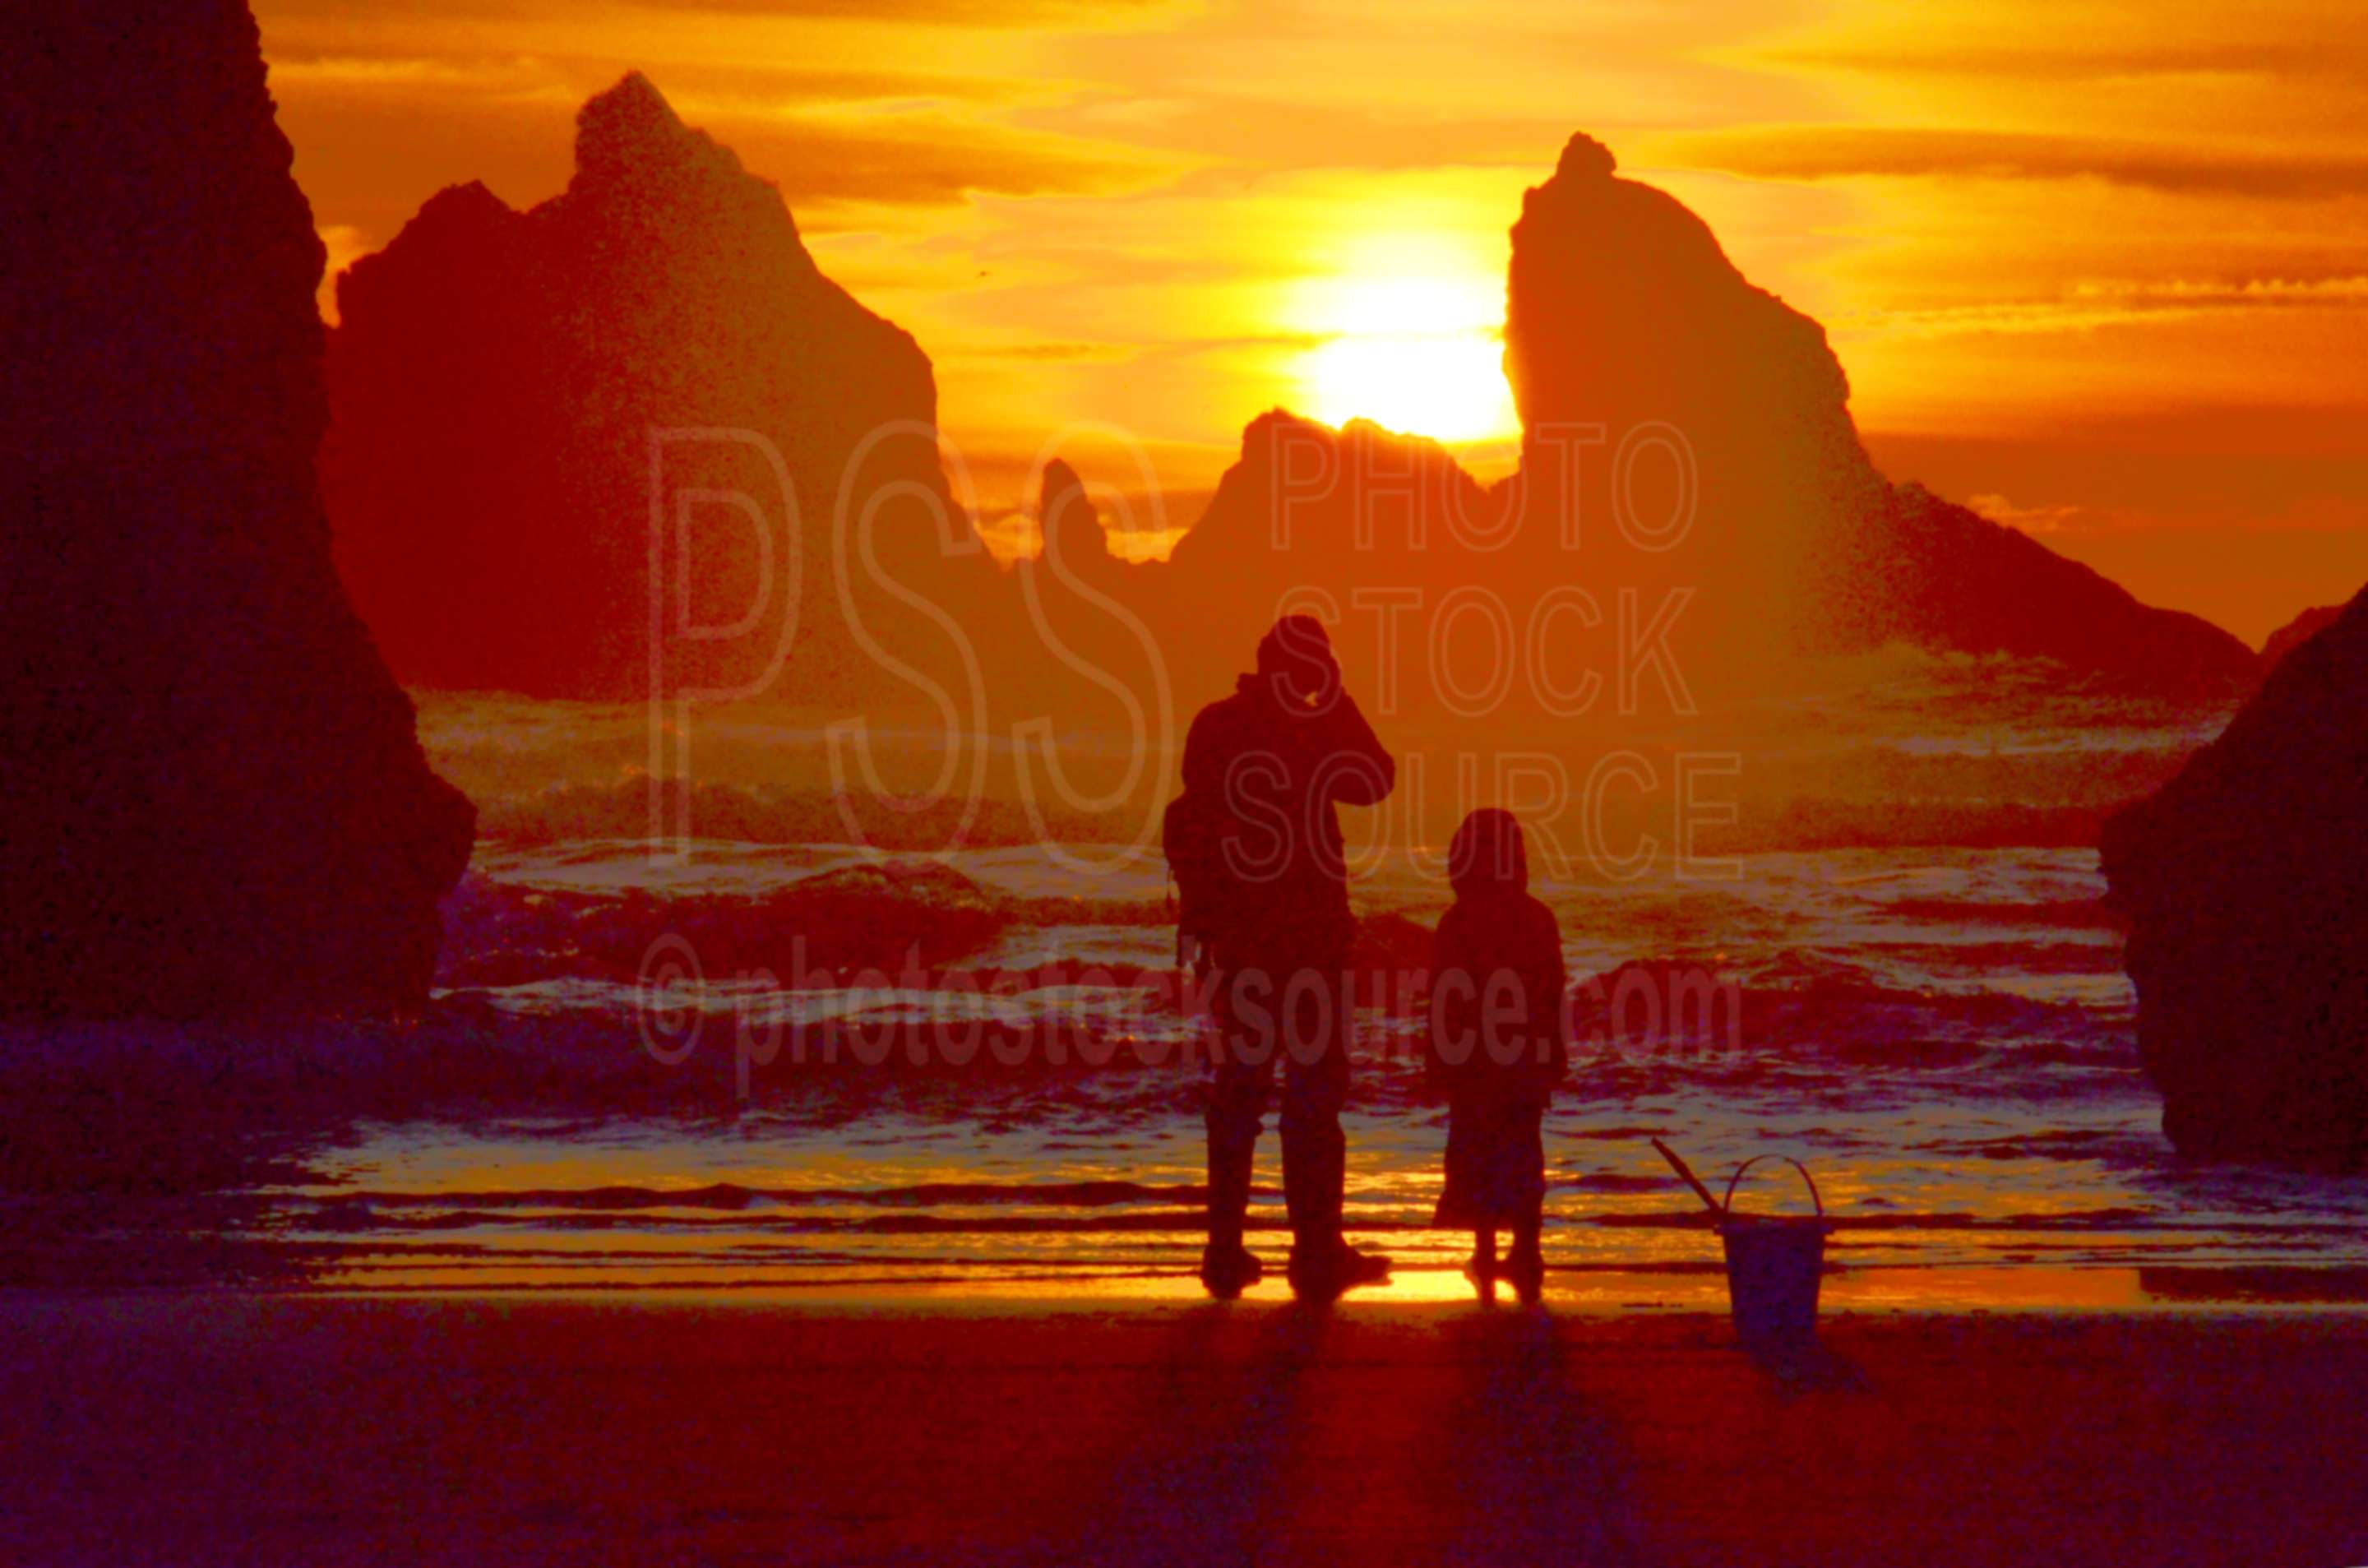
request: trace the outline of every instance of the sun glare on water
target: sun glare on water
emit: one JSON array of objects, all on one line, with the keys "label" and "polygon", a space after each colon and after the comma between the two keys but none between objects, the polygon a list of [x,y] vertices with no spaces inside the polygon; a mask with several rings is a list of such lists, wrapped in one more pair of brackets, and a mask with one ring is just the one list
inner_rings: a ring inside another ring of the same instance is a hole
[{"label": "sun glare on water", "polygon": [[1335,426],[1360,416],[1397,431],[1450,442],[1480,441],[1511,435],[1519,427],[1501,365],[1502,276],[1432,272],[1337,280],[1312,290],[1312,306],[1302,318],[1327,339],[1304,354],[1296,370],[1314,416]]}]

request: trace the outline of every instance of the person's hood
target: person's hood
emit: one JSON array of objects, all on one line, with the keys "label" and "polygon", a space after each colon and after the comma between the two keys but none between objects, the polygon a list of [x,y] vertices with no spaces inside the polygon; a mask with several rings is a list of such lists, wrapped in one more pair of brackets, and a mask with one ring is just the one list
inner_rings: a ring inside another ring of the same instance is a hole
[{"label": "person's hood", "polygon": [[1490,808],[1472,812],[1455,832],[1449,852],[1450,882],[1459,897],[1489,891],[1525,891],[1529,881],[1525,836],[1515,816],[1503,809]]}]

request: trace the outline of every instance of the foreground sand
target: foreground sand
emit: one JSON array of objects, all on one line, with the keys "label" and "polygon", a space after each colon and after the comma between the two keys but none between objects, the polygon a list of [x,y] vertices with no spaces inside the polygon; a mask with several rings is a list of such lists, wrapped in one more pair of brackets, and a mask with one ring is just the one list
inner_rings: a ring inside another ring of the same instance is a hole
[{"label": "foreground sand", "polygon": [[2136,1563],[2368,1563],[2368,1316],[2343,1311],[1844,1315],[1829,1322],[1824,1361],[1781,1370],[1753,1363],[1717,1317],[1354,1302],[1326,1313],[1282,1304],[1000,1301],[887,1294],[692,1300],[18,1295],[0,1301],[0,1560],[17,1563],[1201,1562]]}]

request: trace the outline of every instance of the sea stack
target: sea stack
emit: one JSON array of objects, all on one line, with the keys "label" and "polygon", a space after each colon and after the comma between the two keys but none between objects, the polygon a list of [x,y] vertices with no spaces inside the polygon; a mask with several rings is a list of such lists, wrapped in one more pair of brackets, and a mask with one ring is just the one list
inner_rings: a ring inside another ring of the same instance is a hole
[{"label": "sea stack", "polygon": [[1093,578],[1105,577],[1116,565],[1105,526],[1078,473],[1067,463],[1056,459],[1044,464],[1040,485],[1038,512],[1042,559]]},{"label": "sea stack", "polygon": [[654,84],[633,73],[581,108],[573,176],[564,194],[520,212],[478,184],[435,196],[383,251],[359,260],[339,281],[340,323],[330,368],[335,418],[324,467],[341,571],[399,677],[416,687],[509,689],[544,697],[632,699],[653,690],[730,690],[850,710],[916,687],[893,671],[896,662],[962,692],[970,677],[948,625],[916,613],[904,593],[946,608],[983,649],[1011,621],[1008,593],[967,515],[952,504],[938,457],[933,369],[915,340],[821,273],[777,188],[747,173],[732,151],[681,120]]},{"label": "sea stack", "polygon": [[243,0],[178,0],[145,7],[69,0],[27,14],[0,65],[8,118],[28,129],[0,172],[0,350],[11,370],[0,386],[0,1014],[215,1017],[294,1010],[378,1011],[423,1002],[439,944],[438,903],[463,871],[473,836],[473,810],[427,767],[412,711],[339,588],[313,465],[327,417],[317,290],[325,258],[268,95],[256,27]]},{"label": "sea stack", "polygon": [[[1571,575],[1574,564],[1518,538],[1505,552],[1472,551],[1463,541],[1492,528],[1499,505],[1438,442],[1353,419],[1338,429],[1275,408],[1255,417],[1242,432],[1239,451],[1196,524],[1177,543],[1163,574],[1146,585],[1163,600],[1147,609],[1187,691],[1225,690],[1280,613],[1311,608],[1338,619],[1355,614],[1365,625],[1335,624],[1334,647],[1352,690],[1370,693],[1381,714],[1440,718],[1442,686],[1488,684],[1497,652],[1483,629],[1434,649],[1426,635],[1444,595],[1461,583],[1498,594],[1524,619],[1541,592]],[[1535,719],[1526,688],[1515,684],[1486,713],[1499,726]],[[1375,591],[1401,608],[1387,635],[1368,634]]]},{"label": "sea stack", "polygon": [[1701,219],[1660,189],[1618,176],[1611,152],[1582,134],[1566,145],[1554,177],[1528,192],[1511,240],[1505,364],[1526,434],[1520,505],[1580,517],[1583,542],[1615,579],[1669,583],[1696,592],[1680,651],[1712,670],[1742,660],[1862,653],[1893,642],[1933,651],[2057,660],[2072,675],[2175,696],[2204,696],[2249,690],[2259,662],[2238,640],[2191,615],[2147,608],[2096,573],[1916,485],[1893,486],[1870,462],[1848,409],[1849,383],[1820,324],[1742,277]]},{"label": "sea stack", "polygon": [[[2260,660],[2236,638],[2192,616],[2147,607],[2093,571],[1915,484],[1894,485],[1872,463],[1850,415],[1847,378],[1820,324],[1742,276],[1702,220],[1665,191],[1619,176],[1611,152],[1584,134],[1570,139],[1552,177],[1527,192],[1511,236],[1504,363],[1523,430],[1519,471],[1485,491],[1436,443],[1356,422],[1339,432],[1275,411],[1245,429],[1239,457],[1157,585],[1194,610],[1167,616],[1188,667],[1209,641],[1238,653],[1293,593],[1357,627],[1339,645],[1351,681],[1398,693],[1410,715],[1555,734],[1592,712],[1692,712],[1694,706],[1816,688],[1825,663],[1889,648],[2055,661],[2067,677],[2121,690],[2195,699],[2249,691]],[[1639,672],[1633,687],[1605,685],[1607,668],[1624,660]],[[1491,683],[1510,664],[1527,678]]]},{"label": "sea stack", "polygon": [[2164,1130],[2180,1151],[2197,1155],[2355,1166],[2368,1157],[2368,591],[2322,630],[2289,651],[2225,732],[2159,791],[2107,821],[2101,848],[2111,903],[2129,919],[2125,962],[2138,995],[2138,1040],[2146,1068],[2165,1097]]}]

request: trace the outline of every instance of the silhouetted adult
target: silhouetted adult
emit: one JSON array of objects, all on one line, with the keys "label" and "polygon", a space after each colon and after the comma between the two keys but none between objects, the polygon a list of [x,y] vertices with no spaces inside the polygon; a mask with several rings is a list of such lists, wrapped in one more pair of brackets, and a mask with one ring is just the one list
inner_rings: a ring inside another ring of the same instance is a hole
[{"label": "silhouetted adult", "polygon": [[1234,695],[1205,707],[1190,728],[1182,766],[1186,792],[1222,802],[1230,884],[1235,891],[1210,939],[1218,1031],[1207,1107],[1209,1236],[1201,1274],[1212,1293],[1229,1298],[1262,1277],[1262,1265],[1244,1246],[1243,1231],[1256,1145],[1280,1059],[1283,1081],[1281,1125],[1286,1206],[1294,1238],[1289,1274],[1295,1291],[1326,1297],[1386,1275],[1386,1259],[1349,1247],[1341,1236],[1345,1149],[1338,1118],[1345,1098],[1352,1021],[1349,963],[1354,933],[1337,806],[1376,804],[1394,788],[1395,764],[1344,687],[1326,631],[1311,617],[1281,619],[1258,645],[1256,673],[1240,676]]}]

